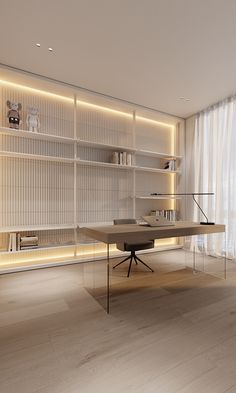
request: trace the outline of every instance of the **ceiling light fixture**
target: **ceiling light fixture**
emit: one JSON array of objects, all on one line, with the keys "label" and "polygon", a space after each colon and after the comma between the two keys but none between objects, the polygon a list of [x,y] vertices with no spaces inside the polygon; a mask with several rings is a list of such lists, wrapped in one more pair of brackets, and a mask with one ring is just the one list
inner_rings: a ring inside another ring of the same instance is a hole
[{"label": "ceiling light fixture", "polygon": [[187,98],[183,96],[179,97],[179,100],[188,101],[190,101],[190,98]]},{"label": "ceiling light fixture", "polygon": [[36,43],[36,46],[39,47],[42,45],[40,43]]},{"label": "ceiling light fixture", "polygon": [[51,53],[53,50],[50,46],[48,49]]}]

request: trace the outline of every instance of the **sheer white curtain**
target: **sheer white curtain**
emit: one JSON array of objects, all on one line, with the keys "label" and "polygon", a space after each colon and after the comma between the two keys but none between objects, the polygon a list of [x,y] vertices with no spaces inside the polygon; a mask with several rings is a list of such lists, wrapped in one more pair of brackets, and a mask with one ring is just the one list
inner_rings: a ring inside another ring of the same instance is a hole
[{"label": "sheer white curtain", "polygon": [[[225,245],[228,258],[236,258],[236,98],[234,97],[223,102],[199,114],[196,119],[195,123],[194,144],[193,167],[195,192],[214,192],[215,196],[205,196],[198,199],[203,210],[207,215],[210,221],[221,223],[226,225],[226,245],[222,236],[209,237],[203,240],[205,250],[212,254],[221,255],[225,252]],[[195,205],[194,210],[194,221],[203,221],[204,218]]]}]

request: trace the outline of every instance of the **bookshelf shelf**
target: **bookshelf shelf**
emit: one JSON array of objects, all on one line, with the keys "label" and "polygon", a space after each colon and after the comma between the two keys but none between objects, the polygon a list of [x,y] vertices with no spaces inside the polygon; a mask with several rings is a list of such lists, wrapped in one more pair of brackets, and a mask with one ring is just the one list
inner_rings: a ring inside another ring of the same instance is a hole
[{"label": "bookshelf shelf", "polygon": [[123,169],[130,170],[136,168],[133,166],[125,165],[102,162],[94,161],[87,160],[77,159],[77,163],[81,165],[85,165],[99,167],[104,167],[116,169]]},{"label": "bookshelf shelf", "polygon": [[181,173],[179,171],[175,171],[156,168],[136,166],[133,168],[137,171],[148,172],[160,173],[165,174],[177,174]]},{"label": "bookshelf shelf", "polygon": [[50,156],[33,154],[6,151],[0,151],[0,156],[4,157],[13,158],[27,159],[34,160],[50,161],[55,162],[69,163],[69,164],[74,162],[74,159],[67,158],[61,157]]},{"label": "bookshelf shelf", "polygon": [[165,153],[161,153],[148,150],[137,149],[136,152],[137,155],[140,155],[154,157],[160,158],[168,160],[172,159],[176,160],[180,160],[184,157],[181,156],[171,155]]},{"label": "bookshelf shelf", "polygon": [[59,136],[38,132],[34,132],[30,131],[22,130],[21,129],[17,130],[5,127],[1,127],[0,130],[0,134],[3,135],[13,136],[22,138],[38,140],[42,140],[49,141],[65,143],[73,144],[75,141],[74,139],[61,136]]},{"label": "bookshelf shelf", "polygon": [[104,149],[118,151],[124,151],[133,153],[137,152],[135,151],[137,150],[129,147],[113,145],[96,142],[86,140],[78,139],[77,138],[77,143],[82,146],[92,147],[100,149]]},{"label": "bookshelf shelf", "polygon": [[75,248],[75,244],[66,245],[60,244],[62,245],[55,245],[43,246],[39,246],[34,248],[22,249],[14,251],[10,251],[2,250],[0,251],[0,255],[10,255],[17,254],[30,253],[34,252],[51,250],[56,249],[54,250],[58,249]]},{"label": "bookshelf shelf", "polygon": [[17,226],[1,227],[0,229],[0,233],[4,233],[21,232],[40,231],[58,230],[65,229],[76,229],[77,227],[77,225],[69,224],[63,224],[59,225],[55,224],[56,225],[45,225],[21,226]]}]

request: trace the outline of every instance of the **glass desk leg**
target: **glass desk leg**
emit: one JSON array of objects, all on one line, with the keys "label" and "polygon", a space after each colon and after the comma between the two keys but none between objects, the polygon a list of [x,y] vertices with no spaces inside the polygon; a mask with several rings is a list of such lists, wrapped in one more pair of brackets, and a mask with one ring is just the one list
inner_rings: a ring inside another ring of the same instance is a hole
[{"label": "glass desk leg", "polygon": [[192,265],[193,273],[203,272],[210,275],[214,276],[218,278],[222,278],[226,279],[227,269],[227,249],[226,232],[216,233],[192,236],[190,251],[192,251]]},{"label": "glass desk leg", "polygon": [[109,248],[109,244],[107,244],[107,311],[108,315],[110,311],[110,263]]}]

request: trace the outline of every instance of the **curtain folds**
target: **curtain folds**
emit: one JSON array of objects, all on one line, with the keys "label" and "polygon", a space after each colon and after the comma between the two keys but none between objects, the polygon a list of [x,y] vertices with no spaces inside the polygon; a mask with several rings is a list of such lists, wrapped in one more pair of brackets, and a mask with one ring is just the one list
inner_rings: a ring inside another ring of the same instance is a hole
[{"label": "curtain folds", "polygon": [[[208,253],[215,255],[221,255],[227,251],[227,257],[234,259],[236,256],[236,99],[235,97],[199,114],[195,122],[194,145],[193,163],[194,183],[194,188],[196,192],[214,192],[215,196],[205,196],[199,199],[199,202],[210,221],[221,223],[226,225],[226,245],[221,236],[212,238],[202,240],[204,248]],[[204,220],[198,208],[194,205],[194,221]]]}]

